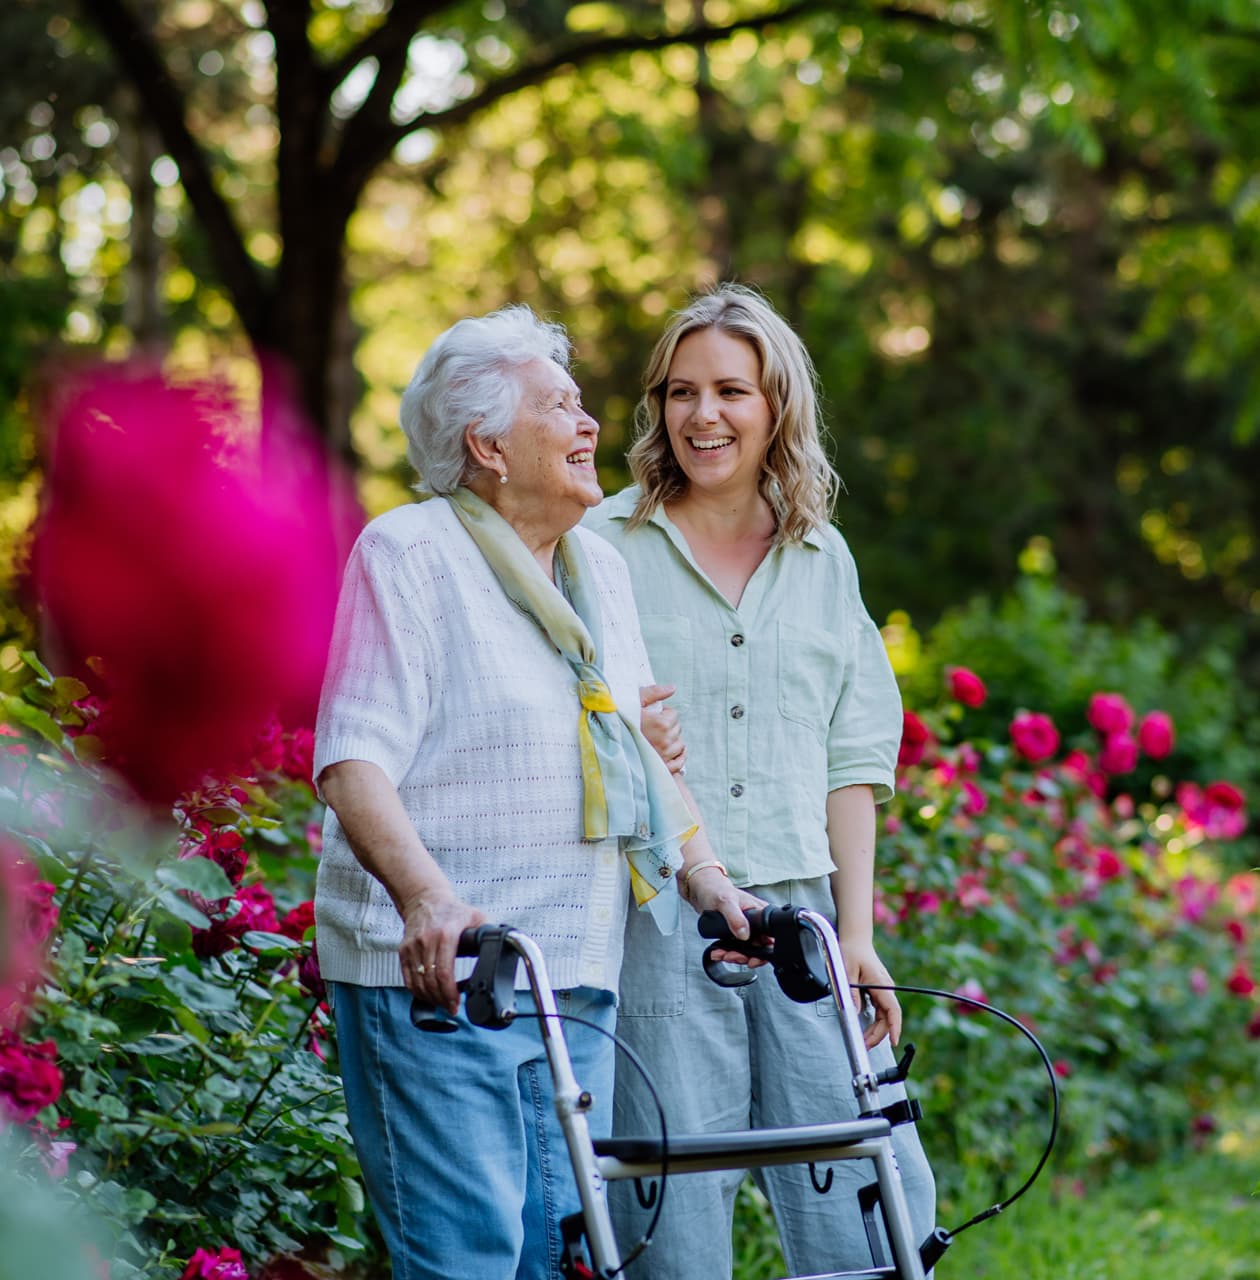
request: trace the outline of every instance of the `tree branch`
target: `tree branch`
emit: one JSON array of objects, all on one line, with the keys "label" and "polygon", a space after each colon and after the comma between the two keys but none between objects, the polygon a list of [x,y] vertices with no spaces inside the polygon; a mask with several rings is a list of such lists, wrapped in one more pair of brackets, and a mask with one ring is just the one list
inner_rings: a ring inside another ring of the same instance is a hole
[{"label": "tree branch", "polygon": [[[725,39],[740,30],[757,31],[817,12],[835,12],[844,7],[831,0],[797,0],[773,12],[753,16],[725,24],[699,26],[673,33],[632,33],[603,36],[569,44],[544,54],[491,82],[470,97],[441,110],[423,113],[407,121],[355,135],[353,147],[344,145],[333,168],[334,179],[351,190],[359,189],[402,139],[418,129],[450,127],[464,122],[510,94],[541,82],[565,66],[580,67],[595,60],[629,52],[650,51],[677,46],[698,46]],[[891,5],[875,10],[863,8],[853,15],[903,21],[948,33],[976,35],[975,31],[912,9]]]},{"label": "tree branch", "polygon": [[256,263],[249,255],[229,207],[216,188],[208,159],[189,129],[184,114],[184,97],[168,70],[146,28],[136,18],[124,0],[81,0],[82,9],[107,42],[122,72],[128,77],[180,173],[182,185],[197,217],[204,228],[215,265],[247,332],[256,333],[264,319],[266,308],[265,288]]},{"label": "tree branch", "polygon": [[384,59],[400,44],[406,48],[417,31],[428,20],[445,9],[453,7],[453,0],[396,0],[384,21],[346,53],[323,68],[320,73],[324,95],[328,96],[358,64],[369,58]]}]

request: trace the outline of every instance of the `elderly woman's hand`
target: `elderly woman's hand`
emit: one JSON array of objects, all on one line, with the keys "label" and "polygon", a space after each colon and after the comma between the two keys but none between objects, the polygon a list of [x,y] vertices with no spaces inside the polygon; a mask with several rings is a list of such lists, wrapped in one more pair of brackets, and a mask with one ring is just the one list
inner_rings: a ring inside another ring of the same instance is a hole
[{"label": "elderly woman's hand", "polygon": [[680,775],[685,774],[686,750],[677,713],[673,708],[662,705],[676,690],[676,686],[655,684],[641,687],[641,731],[673,774]]},{"label": "elderly woman's hand", "polygon": [[404,936],[398,951],[406,987],[426,1004],[445,1009],[453,1015],[458,1012],[460,996],[454,976],[454,961],[459,938],[464,930],[486,923],[482,912],[457,898],[451,891],[442,889],[415,896],[403,906]]}]

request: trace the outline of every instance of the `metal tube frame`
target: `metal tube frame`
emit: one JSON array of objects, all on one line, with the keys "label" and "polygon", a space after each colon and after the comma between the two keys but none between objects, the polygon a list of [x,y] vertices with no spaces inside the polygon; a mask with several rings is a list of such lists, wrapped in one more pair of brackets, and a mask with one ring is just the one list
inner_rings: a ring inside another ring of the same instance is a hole
[{"label": "metal tube frame", "polygon": [[[513,928],[503,939],[519,954],[540,1016],[539,1021],[554,1086],[556,1111],[565,1135],[579,1194],[596,1277],[612,1277],[622,1263],[604,1192],[606,1181],[660,1176],[659,1161],[628,1162],[612,1156],[596,1157],[585,1115],[591,1102],[575,1077],[542,953],[531,937]],[[884,1275],[890,1280],[926,1280],[922,1260],[914,1237],[891,1136],[845,1142],[839,1122],[835,1147],[811,1147],[807,1156],[786,1137],[782,1146],[738,1156],[669,1155],[669,1176],[709,1171],[839,1159],[869,1159],[873,1161],[895,1268],[855,1273]],[[818,938],[836,1004],[859,1111],[865,1116],[879,1116],[878,1082],[871,1068],[838,939],[828,919],[812,911],[801,908],[797,917]]]}]

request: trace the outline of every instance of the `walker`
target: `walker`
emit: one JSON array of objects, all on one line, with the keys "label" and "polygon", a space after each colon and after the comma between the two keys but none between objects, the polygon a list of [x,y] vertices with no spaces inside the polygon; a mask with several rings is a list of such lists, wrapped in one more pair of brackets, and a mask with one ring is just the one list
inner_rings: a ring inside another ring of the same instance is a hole
[{"label": "walker", "polygon": [[[894,1125],[918,1118],[918,1103],[903,1102],[880,1108],[878,1085],[904,1079],[914,1050],[910,1045],[894,1069],[873,1074],[836,935],[828,919],[808,909],[780,906],[747,912],[753,936],[773,939],[770,948],[732,938],[720,913],[706,911],[698,921],[702,936],[715,939],[705,955],[705,973],[722,985],[743,985],[757,979],[756,969],[721,967],[709,958],[716,948],[769,959],[785,996],[806,1004],[828,996],[835,1000],[860,1118],[828,1124],[679,1136],[665,1133],[664,1115],[659,1135],[592,1140],[586,1118],[592,1099],[575,1078],[543,956],[533,938],[506,924],[465,930],[457,954],[478,957],[472,976],[461,983],[468,1019],[480,1028],[502,1028],[516,1017],[515,977],[518,961],[525,967],[553,1080],[555,1101],[581,1199],[582,1211],[564,1220],[562,1272],[567,1280],[613,1280],[650,1240],[651,1229],[637,1248],[624,1259],[615,1236],[603,1190],[606,1181],[662,1179],[649,1196],[637,1185],[641,1204],[658,1209],[666,1176],[787,1164],[859,1159],[871,1161],[875,1178],[858,1195],[872,1257],[871,1268],[820,1275],[811,1280],[922,1280],[951,1242],[951,1234],[937,1227],[923,1242],[915,1242],[891,1138]],[[421,1029],[455,1028],[453,1023],[432,1022],[417,1002],[412,1018]],[[824,1195],[830,1186],[830,1174],[814,1186]]]}]

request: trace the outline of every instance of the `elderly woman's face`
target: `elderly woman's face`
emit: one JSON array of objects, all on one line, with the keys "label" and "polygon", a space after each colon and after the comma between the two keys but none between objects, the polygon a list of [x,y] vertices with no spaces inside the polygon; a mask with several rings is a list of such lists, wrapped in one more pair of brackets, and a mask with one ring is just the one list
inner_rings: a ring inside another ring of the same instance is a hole
[{"label": "elderly woman's face", "polygon": [[516,503],[533,500],[555,506],[572,503],[574,524],[585,508],[597,506],[603,497],[596,473],[594,453],[600,426],[582,407],[580,392],[571,375],[551,361],[537,360],[526,366],[519,374],[522,384],[521,402],[513,426],[501,443],[509,476],[504,495]]}]

